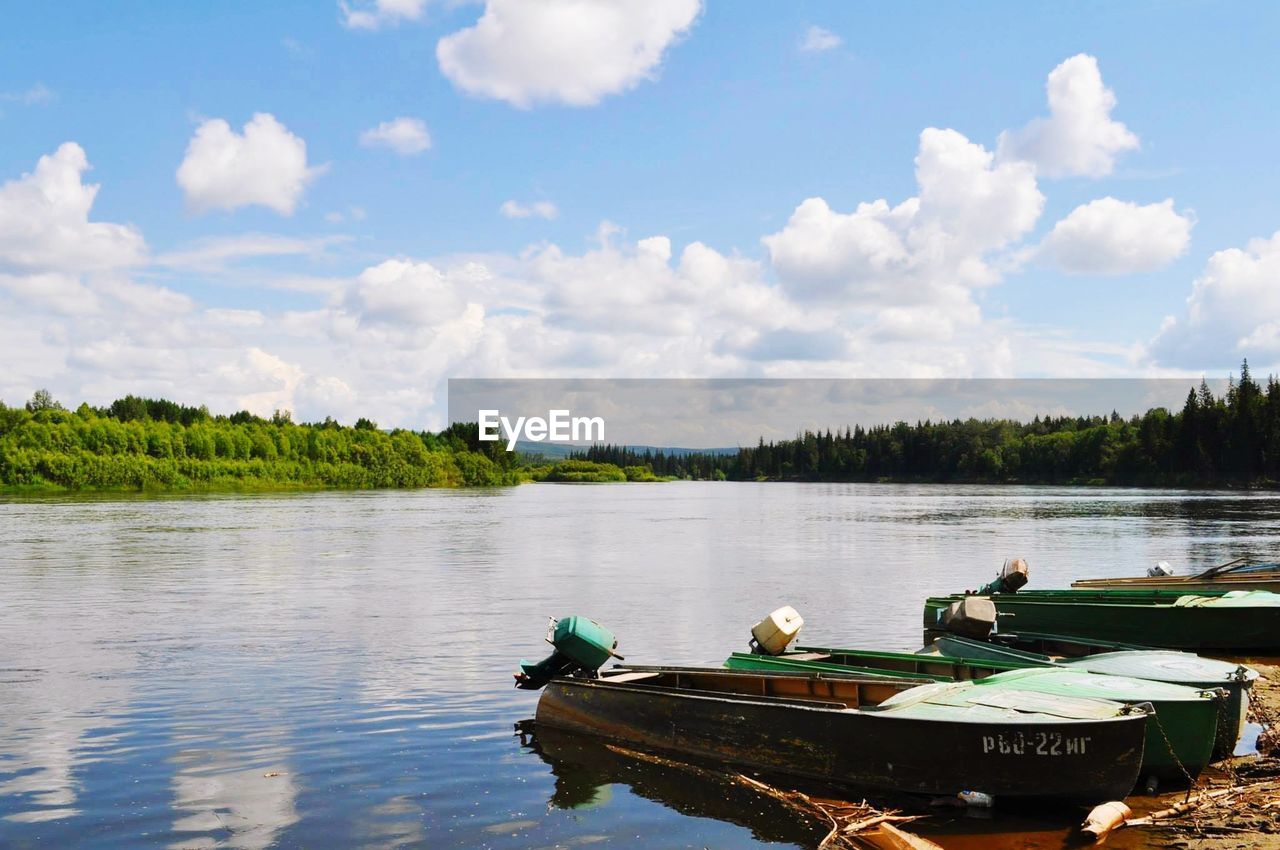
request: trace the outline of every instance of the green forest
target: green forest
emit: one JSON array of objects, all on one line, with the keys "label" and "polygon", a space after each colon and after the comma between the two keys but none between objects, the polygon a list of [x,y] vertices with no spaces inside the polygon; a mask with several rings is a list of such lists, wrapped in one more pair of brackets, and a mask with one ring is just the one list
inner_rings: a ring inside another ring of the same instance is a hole
[{"label": "green forest", "polygon": [[439,433],[402,430],[383,431],[365,418],[348,428],[332,420],[307,424],[295,424],[286,411],[266,420],[244,411],[229,416],[213,415],[206,409],[129,396],[101,409],[84,404],[74,411],[67,410],[41,390],[23,407],[0,406],[0,487],[23,490],[259,490],[263,489],[488,486],[520,483],[529,477],[513,456],[475,438],[475,426],[456,426]]},{"label": "green forest", "polygon": [[268,420],[244,411],[226,416],[168,401],[128,396],[100,409],[86,404],[69,411],[42,390],[22,407],[0,406],[0,486],[8,491],[79,490],[236,490],[501,486],[530,481],[592,483],[697,480],[1104,484],[1109,485],[1270,487],[1280,485],[1280,383],[1272,376],[1263,385],[1252,379],[1247,362],[1220,398],[1203,381],[1189,392],[1181,411],[1155,408],[1137,416],[1038,417],[1028,423],[993,419],[906,423],[798,434],[795,438],[722,452],[664,452],[598,445],[557,463],[505,451],[499,442],[480,442],[475,423],[457,423],[440,432],[380,429],[366,418],[346,427],[333,420],[295,424],[289,412],[279,411]]},{"label": "green forest", "polygon": [[1280,383],[1272,376],[1262,386],[1251,375],[1247,361],[1222,397],[1215,397],[1205,382],[1189,391],[1182,409],[1174,412],[1159,407],[1127,419],[1116,414],[1073,417],[1038,417],[1028,423],[1007,420],[975,419],[845,428],[836,432],[805,432],[790,440],[763,442],[728,453],[685,453],[637,452],[621,446],[596,446],[579,455],[584,459],[621,466],[644,465],[660,476],[700,479],[876,482],[1099,484],[1127,486],[1270,486],[1280,485]]}]

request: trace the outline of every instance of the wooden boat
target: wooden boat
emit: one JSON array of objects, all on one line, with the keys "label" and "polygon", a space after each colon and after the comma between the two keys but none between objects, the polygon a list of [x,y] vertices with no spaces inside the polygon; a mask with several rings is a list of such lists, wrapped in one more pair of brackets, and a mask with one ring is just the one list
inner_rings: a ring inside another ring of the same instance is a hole
[{"label": "wooden boat", "polygon": [[1172,650],[1133,649],[1079,652],[1075,657],[1056,656],[1018,648],[1029,644],[1074,647],[1089,650],[1104,650],[1100,646],[1080,644],[1047,636],[1028,642],[1018,642],[1019,635],[1000,634],[1002,642],[1013,637],[1012,646],[954,636],[942,636],[932,646],[941,654],[1001,665],[1020,664],[1030,667],[1054,666],[1100,674],[1129,676],[1203,689],[1218,688],[1227,690],[1227,699],[1219,718],[1217,739],[1212,758],[1218,760],[1231,755],[1243,731],[1247,716],[1249,703],[1248,691],[1259,677],[1258,672],[1244,665]]},{"label": "wooden boat", "polygon": [[[1174,590],[1040,590],[990,594],[998,618],[996,632],[1007,630],[1137,644],[1160,648],[1194,650],[1216,649],[1250,650],[1280,647],[1280,595],[1264,591],[1222,591],[1187,594]],[[941,626],[943,612],[964,595],[927,598],[924,609],[925,644],[946,631]]]},{"label": "wooden boat", "polygon": [[1187,576],[1173,575],[1085,579],[1072,582],[1072,587],[1082,589],[1169,589],[1190,592],[1213,590],[1262,590],[1280,593],[1280,563],[1268,562],[1257,562],[1243,558]]},{"label": "wooden boat", "polygon": [[536,724],[627,742],[636,745],[870,789],[941,795],[976,789],[999,797],[1038,798],[1092,802],[1121,798],[1133,788],[1141,767],[1148,707],[1134,707],[1107,700],[1047,696],[1039,693],[977,688],[971,683],[919,683],[911,680],[826,673],[784,674],[681,667],[616,667],[593,676],[556,676],[547,684],[537,705]]},{"label": "wooden boat", "polygon": [[1142,774],[1167,779],[1194,779],[1211,760],[1227,695],[1225,690],[1198,688],[1125,676],[1101,674],[1049,664],[1034,665],[946,656],[843,649],[813,649],[808,647],[774,656],[751,653],[732,653],[724,665],[736,670],[816,671],[837,672],[851,670],[885,676],[928,677],[944,681],[973,681],[982,689],[1004,689],[1052,695],[1109,699],[1133,705],[1150,702],[1155,712],[1148,717]]}]

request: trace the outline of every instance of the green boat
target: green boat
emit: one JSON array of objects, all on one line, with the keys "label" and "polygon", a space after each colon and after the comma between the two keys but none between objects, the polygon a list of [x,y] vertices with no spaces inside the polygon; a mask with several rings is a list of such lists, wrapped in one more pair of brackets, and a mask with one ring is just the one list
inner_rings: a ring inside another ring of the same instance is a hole
[{"label": "green boat", "polygon": [[[1227,690],[1228,697],[1218,724],[1218,737],[1213,756],[1215,761],[1232,755],[1246,721],[1249,703],[1248,691],[1259,677],[1258,672],[1244,665],[1172,650],[1136,649],[1094,652],[1073,657],[1059,657],[1017,649],[991,642],[947,635],[938,638],[930,648],[942,657],[960,657],[972,663],[1041,667],[1054,666],[1100,674],[1127,676],[1203,689],[1220,688]],[[1035,636],[1044,642],[1062,646],[1050,636]]]},{"label": "green boat", "polygon": [[621,742],[632,746],[795,775],[859,789],[950,796],[970,789],[1001,798],[1093,803],[1125,797],[1141,774],[1150,705],[1133,706],[1114,701],[979,686],[966,682],[920,684],[913,680],[808,671],[763,672],[704,668],[629,666],[594,672],[555,673],[545,684],[535,714],[537,729],[554,728]]},{"label": "green boat", "polygon": [[1036,667],[1010,662],[973,660],[956,657],[856,650],[820,650],[806,647],[777,656],[735,652],[724,662],[727,669],[782,672],[852,673],[861,676],[926,679],[943,686],[969,681],[985,692],[1036,693],[1047,697],[1107,699],[1132,705],[1150,703],[1156,711],[1147,720],[1142,774],[1167,779],[1193,779],[1211,761],[1218,735],[1218,724],[1226,694],[1217,689],[1197,689],[1169,683],[1062,668],[1051,664]]},{"label": "green boat", "polygon": [[844,672],[797,671],[765,672],[702,668],[629,666],[599,669],[610,658],[619,658],[614,634],[596,622],[579,616],[552,620],[547,639],[554,651],[540,663],[522,661],[514,682],[519,689],[542,690],[536,710],[536,726],[592,735],[634,745],[871,789],[949,796],[972,789],[999,797],[1092,803],[1125,797],[1141,773],[1150,705],[1005,688],[980,688],[969,682],[929,683],[887,676],[861,677]]},{"label": "green boat", "polygon": [[[990,594],[987,598],[995,605],[997,621],[996,632],[1009,631],[1049,634],[1070,638],[1119,642],[1169,649],[1198,650],[1259,650],[1280,647],[1280,594],[1263,591],[1237,591],[1185,593],[1173,590],[1040,590]],[[942,622],[944,612],[965,595],[927,598],[924,608],[925,643],[946,632]]]}]

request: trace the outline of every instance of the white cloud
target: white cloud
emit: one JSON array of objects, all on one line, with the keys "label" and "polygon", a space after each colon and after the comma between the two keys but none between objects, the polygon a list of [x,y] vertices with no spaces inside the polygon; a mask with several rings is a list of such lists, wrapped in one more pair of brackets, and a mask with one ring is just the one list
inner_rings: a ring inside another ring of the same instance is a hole
[{"label": "white cloud", "polygon": [[348,2],[341,0],[339,7],[345,26],[351,29],[377,29],[384,25],[394,25],[406,20],[416,20],[420,18],[425,7],[427,0],[372,0],[372,2]]},{"label": "white cloud", "polygon": [[442,38],[436,48],[441,71],[460,89],[475,96],[502,100],[524,109],[540,103],[561,103],[576,106],[594,105],[606,96],[626,91],[653,77],[666,49],[692,25],[700,10],[701,0],[597,0],[585,3],[580,0],[487,0],[484,12],[475,25]]},{"label": "white cloud", "polygon": [[98,312],[101,306],[98,296],[82,282],[78,276],[58,273],[43,273],[12,275],[0,273],[0,292],[7,292],[29,307],[38,310],[47,310],[56,315],[92,314]]},{"label": "white cloud", "polygon": [[1101,177],[1111,173],[1117,157],[1124,151],[1139,149],[1139,138],[1122,123],[1110,118],[1116,99],[1114,93],[1104,85],[1095,56],[1079,54],[1064,61],[1049,74],[1047,88],[1050,117],[1033,119],[1023,129],[1001,133],[998,150],[1002,160],[1023,160],[1035,163],[1040,174],[1050,177],[1077,176]]},{"label": "white cloud", "polygon": [[75,142],[66,142],[54,153],[40,158],[33,172],[0,185],[0,270],[79,272],[99,271],[135,265],[143,261],[146,249],[142,235],[132,226],[89,221],[89,214],[100,186],[83,184],[81,175],[90,168],[85,152]]},{"label": "white cloud", "polygon": [[1253,239],[1244,249],[1232,248],[1214,253],[1193,285],[1185,316],[1167,319],[1150,347],[1151,357],[1160,365],[1194,368],[1227,368],[1237,365],[1241,356],[1264,355],[1274,362],[1280,351],[1280,284],[1280,230],[1267,239]]},{"label": "white cloud", "polygon": [[339,236],[302,238],[263,233],[246,233],[231,236],[206,238],[174,251],[154,257],[154,265],[172,268],[206,271],[215,271],[240,261],[257,258],[291,256],[320,256],[331,246],[345,240]]},{"label": "white cloud", "polygon": [[14,103],[26,106],[47,103],[54,99],[55,93],[43,84],[38,82],[26,90],[0,92],[0,102]]},{"label": "white cloud", "polygon": [[550,220],[556,218],[558,214],[558,210],[554,203],[547,201],[537,201],[527,204],[523,204],[512,199],[504,202],[499,210],[502,215],[508,218],[526,218],[535,217]]},{"label": "white cloud", "polygon": [[1120,201],[1112,197],[1104,197],[1079,206],[1055,225],[1040,247],[1042,255],[1063,269],[1072,273],[1117,275],[1147,272],[1163,267],[1186,252],[1195,218],[1190,215],[1182,215],[1174,210],[1172,199],[1148,205]]},{"label": "white cloud", "polygon": [[362,132],[359,138],[360,144],[365,147],[384,147],[402,155],[411,155],[423,152],[431,147],[432,142],[425,123],[419,119],[404,117],[397,117]]},{"label": "white cloud", "polygon": [[970,311],[969,290],[996,282],[1000,276],[991,256],[1028,233],[1038,219],[1044,202],[1030,165],[1017,162],[994,163],[992,154],[955,131],[930,128],[922,132],[915,168],[920,194],[891,207],[885,199],[860,204],[853,213],[834,212],[823,198],[810,198],[798,206],[782,231],[763,237],[773,265],[787,291],[798,299],[821,302],[856,303],[869,307],[930,303],[965,312]]},{"label": "white cloud", "polygon": [[439,325],[459,317],[467,306],[456,286],[438,269],[429,263],[404,260],[387,260],[362,272],[349,291],[345,303],[350,312],[364,322],[406,326],[418,329]]},{"label": "white cloud", "polygon": [[[1032,328],[984,315],[977,289],[997,283],[1017,259],[1038,250],[1066,267],[1129,270],[1153,267],[1182,251],[1191,222],[1167,203],[1139,206],[1104,197],[1068,214],[1036,250],[1025,245],[1045,204],[1032,162],[994,155],[955,130],[928,128],[919,137],[915,195],[896,203],[877,199],[842,212],[818,196],[799,203],[784,226],[765,236],[766,262],[660,232],[637,240],[605,222],[588,250],[542,242],[515,253],[370,260],[362,272],[334,271],[332,245],[341,239],[249,233],[195,240],[149,260],[140,233],[126,226],[88,221],[95,187],[82,185],[83,151],[64,147],[34,172],[0,186],[0,360],[0,396],[19,400],[43,385],[63,399],[101,403],[131,392],[208,405],[215,410],[291,408],[299,419],[371,417],[384,425],[441,426],[445,378],[473,376],[659,377],[1002,376],[1017,374],[1114,374],[1142,352],[1079,341],[1055,328]],[[292,211],[309,176],[303,144],[269,116],[258,116],[239,134],[217,120],[198,129],[187,158],[205,175],[203,207],[257,203]],[[1204,280],[1249,277],[1248,297],[1233,295],[1219,283],[1200,283],[1187,319],[1172,322],[1162,337],[1167,349],[1192,326],[1242,351],[1280,346],[1280,304],[1270,304],[1264,282],[1276,280],[1277,246],[1253,245],[1232,274],[1207,268]],[[295,177],[294,188],[245,197],[276,177],[275,166],[245,170],[238,161],[258,149],[253,122],[280,138]],[[185,272],[226,284],[215,304],[153,283]],[[512,217],[550,217],[553,204],[512,199],[499,210]],[[531,103],[554,98],[539,79],[522,94]],[[361,217],[358,209],[333,203],[340,220]]]},{"label": "white cloud", "polygon": [[367,213],[363,208],[356,206],[352,206],[345,212],[336,210],[326,213],[324,218],[327,222],[335,224],[342,223],[348,219],[355,221],[362,221],[367,217]]},{"label": "white cloud", "polygon": [[238,135],[223,119],[209,119],[199,126],[189,143],[185,157],[176,174],[178,184],[184,191],[188,205],[197,212],[215,209],[231,210],[250,205],[265,206],[285,216],[292,215],[307,185],[322,170],[308,167],[305,141],[292,133],[271,114],[257,112]]},{"label": "white cloud", "polygon": [[837,48],[843,43],[843,39],[838,35],[820,26],[813,25],[809,26],[799,44],[799,49],[803,52],[824,52]]}]

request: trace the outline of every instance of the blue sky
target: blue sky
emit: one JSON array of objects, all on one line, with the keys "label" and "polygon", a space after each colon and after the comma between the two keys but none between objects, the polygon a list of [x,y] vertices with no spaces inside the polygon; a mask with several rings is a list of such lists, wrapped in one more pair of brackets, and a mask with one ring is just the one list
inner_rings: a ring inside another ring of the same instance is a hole
[{"label": "blue sky", "polygon": [[[369,3],[36,4],[0,34],[0,346],[11,367],[0,378],[0,398],[15,404],[43,385],[65,400],[101,403],[129,391],[227,407],[290,407],[304,417],[373,415],[386,424],[440,425],[443,380],[451,376],[788,377],[1222,375],[1246,355],[1261,370],[1280,362],[1280,171],[1274,168],[1280,64],[1270,42],[1280,16],[1274,5],[1146,4],[895,4],[534,0],[479,3],[384,0]],[[1047,129],[1046,86],[1054,72],[1069,103]],[[401,118],[399,148],[361,135]],[[255,115],[264,115],[259,143],[237,141]],[[853,214],[881,198],[887,208]]]}]

